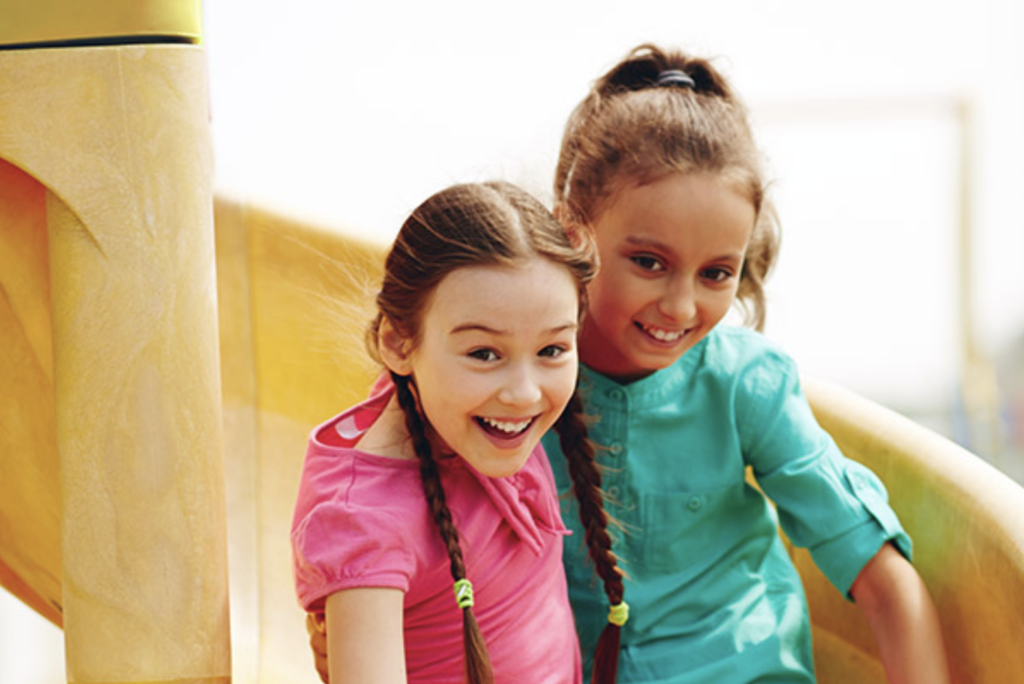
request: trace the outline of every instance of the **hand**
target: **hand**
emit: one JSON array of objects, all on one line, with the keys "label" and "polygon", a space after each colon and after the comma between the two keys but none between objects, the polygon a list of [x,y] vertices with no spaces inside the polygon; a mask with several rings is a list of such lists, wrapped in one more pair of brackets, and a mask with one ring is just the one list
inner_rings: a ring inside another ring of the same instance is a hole
[{"label": "hand", "polygon": [[324,614],[320,613],[307,613],[306,626],[309,637],[310,647],[313,653],[315,668],[323,684],[329,684],[329,675],[327,651],[326,622]]}]

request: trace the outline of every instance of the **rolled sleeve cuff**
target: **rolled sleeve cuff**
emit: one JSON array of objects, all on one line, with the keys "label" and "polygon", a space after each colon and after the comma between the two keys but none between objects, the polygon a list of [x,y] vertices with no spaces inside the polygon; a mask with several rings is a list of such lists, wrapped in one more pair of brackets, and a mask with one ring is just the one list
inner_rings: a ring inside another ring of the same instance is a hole
[{"label": "rolled sleeve cuff", "polygon": [[884,492],[876,478],[858,473],[851,473],[849,479],[870,517],[842,534],[810,549],[814,562],[828,579],[848,600],[852,601],[850,589],[864,567],[886,542],[891,542],[908,561],[912,561],[912,541],[901,525],[895,513],[888,504]]}]

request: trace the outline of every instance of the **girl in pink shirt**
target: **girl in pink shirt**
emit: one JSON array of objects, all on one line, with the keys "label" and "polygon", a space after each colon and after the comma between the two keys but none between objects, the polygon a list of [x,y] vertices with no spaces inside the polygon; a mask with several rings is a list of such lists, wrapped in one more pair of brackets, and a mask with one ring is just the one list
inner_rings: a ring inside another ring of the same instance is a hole
[{"label": "girl in pink shirt", "polygon": [[[590,244],[575,244],[541,203],[509,183],[458,185],[434,195],[416,209],[403,226],[387,258],[376,318],[368,333],[368,347],[388,373],[370,398],[315,429],[311,436],[291,531],[299,600],[307,611],[326,614],[330,679],[335,682],[515,682],[575,684],[581,681],[580,655],[561,562],[564,535],[551,468],[538,439],[552,426],[561,434],[583,520],[588,549],[608,595],[615,623],[623,622],[622,581],[611,551],[594,459],[575,392],[577,372],[576,332],[594,266]],[[610,652],[618,653],[618,624],[610,624],[606,641]]]}]

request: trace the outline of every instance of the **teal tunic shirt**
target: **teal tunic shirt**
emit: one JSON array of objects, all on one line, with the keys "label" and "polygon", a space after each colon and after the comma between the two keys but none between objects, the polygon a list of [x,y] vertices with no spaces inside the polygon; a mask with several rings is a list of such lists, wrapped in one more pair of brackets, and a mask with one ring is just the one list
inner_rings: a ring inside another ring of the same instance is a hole
[{"label": "teal tunic shirt", "polygon": [[[816,422],[803,395],[793,361],[759,334],[745,329],[719,326],[672,366],[625,386],[582,366],[581,387],[587,412],[597,419],[590,436],[598,445],[609,512],[622,526],[614,546],[626,572],[625,595],[631,614],[622,631],[618,681],[622,684],[746,683],[755,681],[814,682],[810,624],[803,587],[778,534],[779,523],[793,543],[809,549],[818,567],[844,596],[863,567],[888,540],[909,558],[911,543],[887,502],[885,487],[870,470],[844,457]],[[555,432],[544,437],[561,496],[563,521],[575,532],[565,543],[563,557],[588,680],[594,647],[607,619],[608,601],[588,557],[571,483]],[[744,478],[748,465],[775,508]]]}]

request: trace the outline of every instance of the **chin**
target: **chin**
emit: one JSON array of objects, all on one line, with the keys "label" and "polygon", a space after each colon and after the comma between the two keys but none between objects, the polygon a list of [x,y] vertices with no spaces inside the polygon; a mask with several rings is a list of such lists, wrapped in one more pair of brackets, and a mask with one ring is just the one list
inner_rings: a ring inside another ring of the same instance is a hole
[{"label": "chin", "polygon": [[493,478],[501,478],[508,477],[517,473],[524,467],[529,457],[529,452],[522,457],[494,459],[482,464],[473,466],[481,474]]},{"label": "chin", "polygon": [[674,349],[657,354],[649,355],[644,359],[640,360],[642,365],[647,366],[651,372],[672,366],[695,345],[686,343],[685,347]]}]

